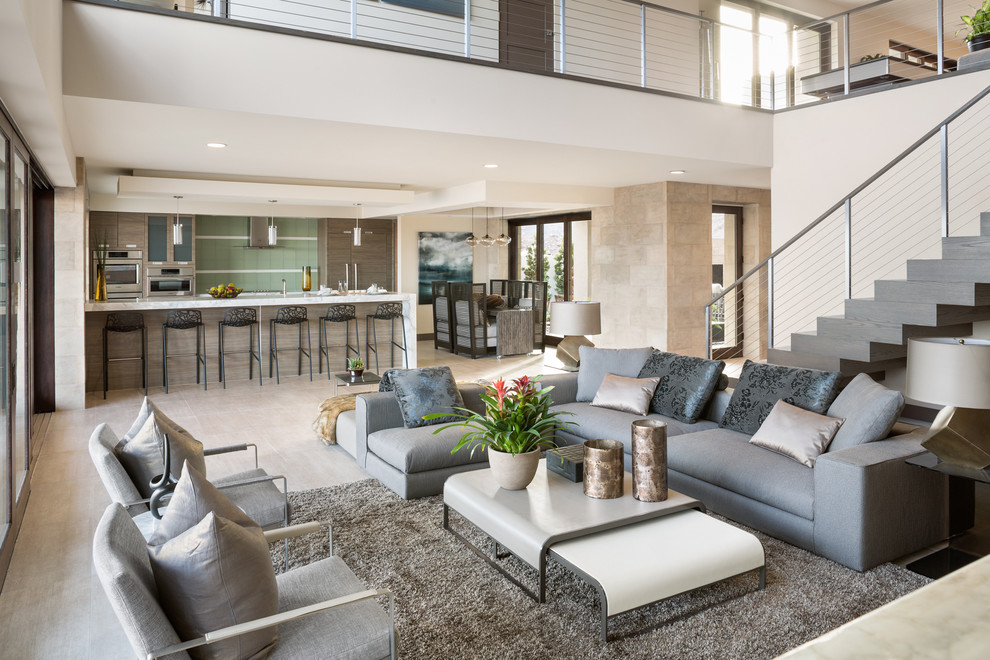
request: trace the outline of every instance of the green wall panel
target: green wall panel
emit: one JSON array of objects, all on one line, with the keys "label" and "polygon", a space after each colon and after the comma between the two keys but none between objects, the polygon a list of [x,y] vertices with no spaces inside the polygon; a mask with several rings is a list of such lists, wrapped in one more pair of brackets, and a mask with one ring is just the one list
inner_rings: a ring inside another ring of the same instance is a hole
[{"label": "green wall panel", "polygon": [[313,269],[313,284],[319,281],[317,272],[318,220],[311,218],[275,218],[278,229],[278,247],[271,249],[245,249],[250,229],[250,219],[245,216],[201,216],[196,217],[196,293],[206,293],[211,286],[232,283],[246,290],[262,290],[281,291],[283,277],[287,282],[288,291],[299,291],[301,287],[301,268],[308,265]]}]

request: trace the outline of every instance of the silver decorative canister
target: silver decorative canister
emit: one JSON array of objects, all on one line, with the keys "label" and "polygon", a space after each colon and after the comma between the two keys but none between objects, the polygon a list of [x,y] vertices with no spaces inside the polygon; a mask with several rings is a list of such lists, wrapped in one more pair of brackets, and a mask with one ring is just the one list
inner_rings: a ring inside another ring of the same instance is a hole
[{"label": "silver decorative canister", "polygon": [[667,426],[665,422],[653,419],[640,419],[632,422],[631,428],[632,440],[632,471],[633,495],[635,499],[647,502],[656,502],[665,501],[668,495],[667,452]]},{"label": "silver decorative canister", "polygon": [[587,496],[600,499],[609,499],[621,497],[624,492],[624,474],[623,457],[624,447],[622,443],[613,440],[603,439],[594,439],[584,442],[584,477],[583,482],[584,492]]}]

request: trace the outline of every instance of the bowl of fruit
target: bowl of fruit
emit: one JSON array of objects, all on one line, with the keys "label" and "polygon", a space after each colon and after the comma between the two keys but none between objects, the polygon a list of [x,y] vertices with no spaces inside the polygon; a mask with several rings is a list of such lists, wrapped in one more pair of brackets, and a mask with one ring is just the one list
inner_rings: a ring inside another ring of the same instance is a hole
[{"label": "bowl of fruit", "polygon": [[232,283],[224,285],[222,284],[209,288],[208,293],[215,298],[234,298],[244,290],[236,286]]}]

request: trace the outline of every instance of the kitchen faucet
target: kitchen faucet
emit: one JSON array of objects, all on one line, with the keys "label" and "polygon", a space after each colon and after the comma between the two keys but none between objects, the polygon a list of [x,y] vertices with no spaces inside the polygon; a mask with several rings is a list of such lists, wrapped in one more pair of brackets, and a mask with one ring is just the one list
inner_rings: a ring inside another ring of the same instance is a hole
[{"label": "kitchen faucet", "polygon": [[285,278],[282,278],[282,295],[285,296],[287,295],[287,283]]}]

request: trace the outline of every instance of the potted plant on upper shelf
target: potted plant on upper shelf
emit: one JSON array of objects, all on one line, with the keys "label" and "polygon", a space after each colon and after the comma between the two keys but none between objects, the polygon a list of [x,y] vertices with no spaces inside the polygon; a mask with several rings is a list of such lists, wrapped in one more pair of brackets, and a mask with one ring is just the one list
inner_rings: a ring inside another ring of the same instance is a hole
[{"label": "potted plant on upper shelf", "polygon": [[990,0],[985,0],[981,7],[975,8],[972,16],[961,16],[961,19],[967,27],[959,29],[956,33],[969,29],[965,37],[970,52],[975,52],[990,47]]},{"label": "potted plant on upper shelf", "polygon": [[363,360],[359,357],[355,358],[347,358],[347,367],[351,380],[356,380],[362,376],[364,369],[364,365]]},{"label": "potted plant on upper shelf", "polygon": [[472,454],[479,448],[487,452],[492,473],[499,486],[508,490],[520,490],[527,487],[536,474],[541,450],[555,447],[555,430],[574,423],[559,419],[561,415],[573,413],[550,410],[552,386],[537,389],[538,377],[533,379],[523,376],[508,386],[502,378],[485,387],[486,393],[481,396],[486,412],[482,415],[465,408],[456,408],[454,413],[445,412],[426,415],[424,419],[458,417],[464,420],[439,427],[434,433],[460,425],[470,430],[461,437],[451,454],[470,445]]}]

